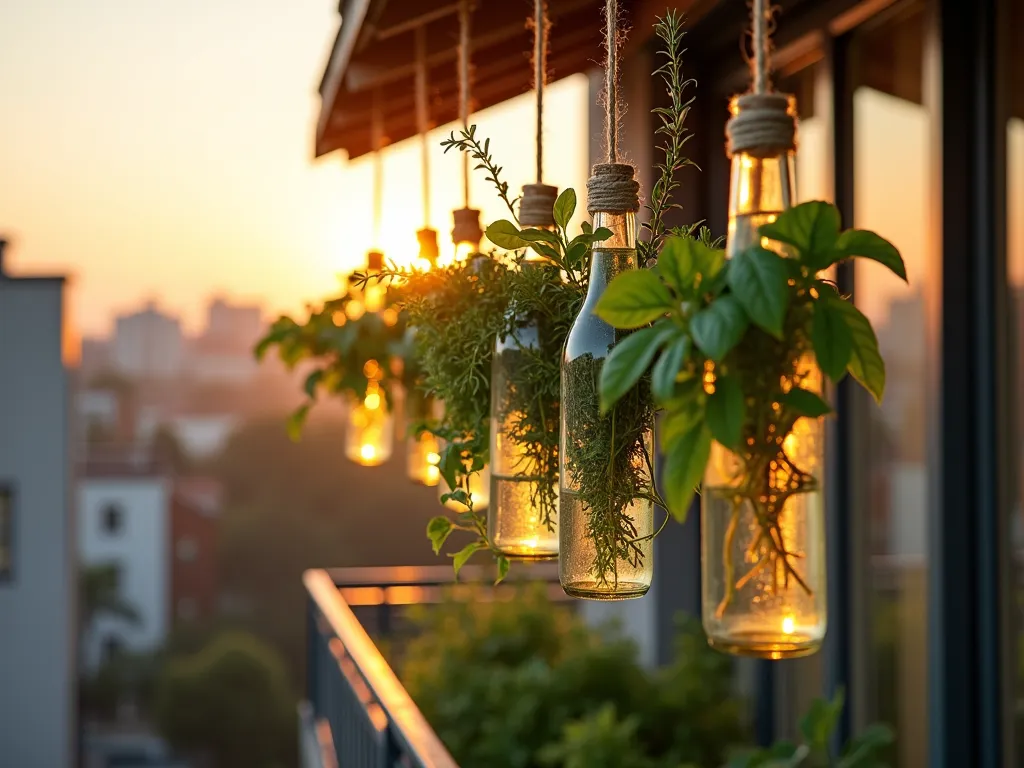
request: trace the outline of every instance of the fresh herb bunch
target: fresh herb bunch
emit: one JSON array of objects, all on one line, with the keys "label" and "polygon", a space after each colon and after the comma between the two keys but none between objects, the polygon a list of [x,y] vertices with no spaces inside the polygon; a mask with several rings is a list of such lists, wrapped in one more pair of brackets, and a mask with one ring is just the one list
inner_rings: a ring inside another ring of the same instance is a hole
[{"label": "fresh herb bunch", "polygon": [[800,418],[817,419],[831,412],[815,382],[818,367],[834,383],[849,373],[880,402],[884,391],[885,370],[871,322],[818,273],[852,256],[875,260],[906,281],[905,267],[896,247],[875,233],[859,230],[840,231],[839,210],[824,202],[808,202],[781,213],[775,221],[759,228],[760,236],[780,244],[779,253],[755,244],[726,261],[724,253],[690,237],[666,237],[655,269],[627,272],[614,280],[598,304],[596,314],[617,328],[639,329],[615,347],[603,371],[600,386],[602,408],[609,409],[650,372],[653,397],[665,411],[660,436],[665,457],[664,486],[668,508],[679,521],[685,520],[695,488],[705,473],[714,439],[740,461],[739,484],[728,489],[736,520],[743,505],[749,505],[761,529],[757,544],[766,554],[738,580],[727,560],[728,588],[719,612],[724,611],[734,591],[764,568],[788,586],[791,578],[809,592],[796,562],[800,553],[788,551],[780,532],[780,519],[792,497],[816,490],[818,480],[793,463],[784,442]]},{"label": "fresh herb bunch", "polygon": [[495,337],[504,326],[509,299],[508,288],[509,267],[501,259],[479,253],[467,261],[423,271],[397,269],[393,264],[373,275],[357,274],[355,278],[363,284],[373,279],[387,282],[412,329],[410,358],[420,374],[420,392],[444,403],[444,416],[426,426],[445,444],[440,453],[439,471],[450,490],[441,501],[453,500],[467,508],[453,518],[438,516],[429,521],[427,533],[437,554],[451,533],[465,531],[473,538],[452,556],[456,573],[477,550],[491,549],[498,559],[499,580],[507,573],[508,563],[489,542],[484,515],[474,509],[469,486],[471,477],[481,471],[488,462],[491,364]]},{"label": "fresh herb bunch", "polygon": [[303,363],[312,363],[314,367],[304,381],[303,388],[307,398],[289,417],[287,426],[290,436],[297,440],[310,410],[321,392],[331,395],[346,394],[359,401],[365,397],[369,381],[366,373],[368,362],[375,361],[384,396],[390,398],[390,385],[397,383],[411,388],[418,374],[414,365],[402,367],[395,365],[406,330],[406,316],[393,308],[394,295],[390,293],[385,299],[386,309],[379,313],[352,310],[359,305],[360,299],[350,291],[341,296],[324,301],[319,308],[309,307],[306,319],[299,322],[286,314],[278,318],[253,350],[258,361],[276,346],[281,361],[291,370]]}]

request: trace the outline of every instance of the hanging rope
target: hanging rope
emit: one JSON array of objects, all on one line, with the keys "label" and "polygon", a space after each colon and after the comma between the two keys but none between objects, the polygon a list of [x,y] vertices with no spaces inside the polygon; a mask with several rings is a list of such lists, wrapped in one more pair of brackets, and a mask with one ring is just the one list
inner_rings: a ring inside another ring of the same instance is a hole
[{"label": "hanging rope", "polygon": [[546,15],[546,0],[535,0],[534,35],[534,83],[536,95],[536,184],[543,184],[543,110],[544,88],[546,79],[547,49],[546,33],[548,21]]},{"label": "hanging rope", "polygon": [[383,164],[382,151],[384,143],[383,117],[381,111],[379,90],[375,90],[373,94],[371,124],[371,140],[373,153],[373,241],[375,247],[379,246],[380,242],[382,211],[383,203]]},{"label": "hanging rope", "polygon": [[[460,119],[464,128],[468,126],[469,117],[470,65],[470,52],[469,48],[470,30],[470,0],[461,0],[459,8],[459,29],[460,33],[459,52],[459,77]],[[463,167],[464,208],[469,208],[469,180],[470,174],[468,153],[462,153]]]},{"label": "hanging rope", "polygon": [[618,97],[617,93],[618,77],[618,32],[617,28],[618,14],[618,5],[617,0],[607,0],[605,11],[606,20],[605,39],[607,52],[606,65],[606,87],[605,94],[607,115],[606,116],[606,138],[608,158],[608,163],[618,163]]},{"label": "hanging rope", "polygon": [[533,62],[534,66],[534,86],[536,94],[536,183],[524,185],[520,202],[519,223],[526,227],[553,227],[555,223],[553,216],[553,209],[558,193],[557,188],[543,183],[543,105],[547,55],[547,32],[549,23],[546,12],[546,0],[535,0],[535,12],[533,20],[534,38]]},{"label": "hanging rope", "polygon": [[426,46],[426,28],[421,25],[416,28],[415,38],[416,54],[416,112],[417,128],[420,137],[421,149],[422,202],[424,227],[429,227],[431,215],[430,208],[430,174],[428,140],[429,121],[428,110],[427,77]]},{"label": "hanging rope", "polygon": [[752,71],[751,91],[736,98],[735,113],[726,125],[727,153],[730,157],[739,151],[758,157],[774,156],[782,152],[795,150],[796,128],[790,96],[771,92],[770,73],[770,59],[771,43],[769,27],[771,11],[766,5],[766,0],[752,0],[751,34],[753,55],[750,59]]},{"label": "hanging rope", "polygon": [[607,162],[593,166],[592,174],[587,183],[588,193],[588,212],[594,215],[597,211],[615,213],[635,212],[639,210],[639,183],[635,180],[633,166],[618,162],[618,54],[620,38],[618,27],[618,0],[607,0],[605,9],[606,81],[605,89]]}]

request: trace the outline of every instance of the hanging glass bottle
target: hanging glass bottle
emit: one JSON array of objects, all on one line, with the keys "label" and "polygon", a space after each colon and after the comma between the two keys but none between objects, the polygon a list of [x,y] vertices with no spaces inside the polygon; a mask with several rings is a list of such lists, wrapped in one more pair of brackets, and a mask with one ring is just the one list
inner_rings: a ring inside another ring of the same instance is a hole
[{"label": "hanging glass bottle", "polygon": [[[718,649],[738,654],[775,659],[804,656],[818,650],[826,631],[826,580],[824,498],[824,427],[821,419],[793,418],[767,395],[748,403],[748,413],[769,415],[750,419],[744,438],[744,450],[736,453],[714,443],[701,494],[702,523],[703,623],[710,643]],[[743,95],[732,100],[730,128],[731,178],[727,257],[757,243],[786,255],[782,245],[759,237],[758,229],[793,204],[795,127],[786,139],[766,148],[736,121],[745,110],[774,111],[776,122],[795,121],[795,103],[792,97],[771,93]],[[743,375],[764,377],[763,387],[745,386],[746,391],[777,392],[781,380],[783,392],[794,386],[821,392],[823,380],[808,342],[803,355],[772,355],[767,348],[766,363]],[[714,388],[714,369],[705,373],[705,389]]]},{"label": "hanging glass bottle", "polygon": [[[594,229],[609,228],[611,237],[593,245],[588,292],[583,306],[568,335],[561,368],[561,406],[559,556],[561,586],[569,595],[594,599],[618,599],[643,596],[650,587],[653,573],[653,502],[639,496],[652,482],[653,448],[653,412],[647,395],[638,387],[602,417],[598,394],[601,369],[613,346],[624,335],[595,315],[593,310],[610,281],[623,271],[637,268],[635,212],[639,206],[632,166],[615,163],[597,165],[590,181],[588,199]],[[631,201],[620,202],[621,190],[599,195],[599,188],[619,188],[632,181]]]},{"label": "hanging glass bottle", "polygon": [[438,439],[427,429],[417,431],[417,425],[424,423],[431,417],[433,399],[414,386],[405,391],[405,420],[411,430],[406,440],[407,458],[407,476],[411,481],[430,487],[438,485],[440,478],[438,465],[440,460]]},{"label": "hanging glass bottle", "polygon": [[[559,420],[557,402],[544,402],[539,393],[530,390],[520,374],[529,364],[529,357],[551,352],[546,330],[538,318],[527,316],[509,317],[509,333],[497,336],[492,362],[490,447],[491,471],[488,531],[494,546],[508,557],[523,559],[548,559],[558,556],[558,523],[557,450],[549,442]],[[554,230],[552,211],[558,189],[547,185],[535,184],[525,186],[519,221],[523,226]],[[523,270],[547,270],[551,280],[560,280],[559,272],[548,260],[530,253],[520,265]]]},{"label": "hanging glass bottle", "polygon": [[376,360],[368,360],[364,366],[364,374],[368,381],[366,391],[362,401],[353,402],[349,411],[345,443],[345,453],[347,458],[364,466],[377,466],[388,460],[393,451],[394,426],[380,382],[383,371]]}]

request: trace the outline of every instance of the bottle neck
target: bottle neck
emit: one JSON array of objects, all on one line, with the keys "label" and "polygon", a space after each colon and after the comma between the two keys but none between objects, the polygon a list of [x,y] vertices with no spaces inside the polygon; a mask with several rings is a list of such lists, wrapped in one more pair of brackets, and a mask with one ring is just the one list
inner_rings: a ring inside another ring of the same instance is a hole
[{"label": "bottle neck", "polygon": [[619,213],[597,212],[594,216],[593,223],[594,231],[604,227],[612,232],[611,236],[604,240],[595,243],[592,248],[590,274],[588,289],[588,300],[603,293],[604,287],[616,276],[624,271],[637,268],[635,213]]},{"label": "bottle neck", "polygon": [[775,220],[781,212],[791,207],[795,198],[794,152],[788,151],[765,157],[758,157],[742,152],[734,155],[731,162],[731,173],[727,251],[728,257],[760,241],[758,227]]}]

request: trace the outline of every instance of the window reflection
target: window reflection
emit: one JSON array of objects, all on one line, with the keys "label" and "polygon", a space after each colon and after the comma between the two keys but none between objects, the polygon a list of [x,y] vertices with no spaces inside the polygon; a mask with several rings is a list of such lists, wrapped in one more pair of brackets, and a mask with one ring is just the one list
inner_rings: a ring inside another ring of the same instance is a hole
[{"label": "window reflection", "polygon": [[853,514],[867,526],[867,614],[871,625],[867,717],[894,725],[899,737],[890,757],[892,766],[914,768],[927,764],[927,551],[928,469],[926,459],[927,357],[934,354],[926,328],[924,288],[937,269],[935,222],[931,209],[930,139],[932,115],[923,100],[923,17],[920,4],[906,4],[857,31],[852,53],[854,88],[854,225],[884,233],[902,252],[910,279],[909,287],[879,265],[859,260],[855,267],[855,301],[875,326],[888,373],[884,406],[867,405],[864,419],[858,419],[861,477],[867,487]]}]

